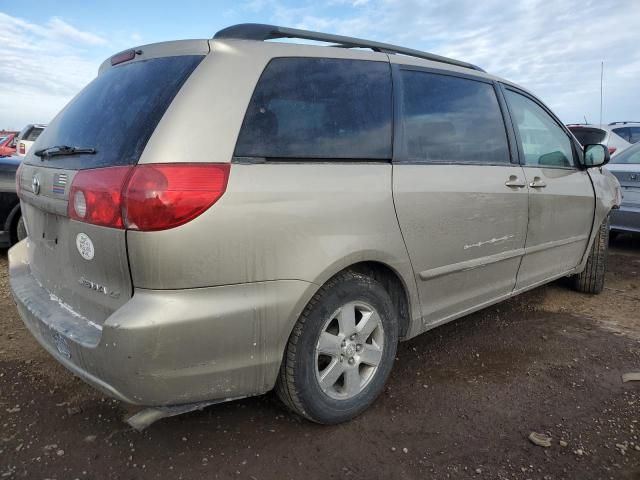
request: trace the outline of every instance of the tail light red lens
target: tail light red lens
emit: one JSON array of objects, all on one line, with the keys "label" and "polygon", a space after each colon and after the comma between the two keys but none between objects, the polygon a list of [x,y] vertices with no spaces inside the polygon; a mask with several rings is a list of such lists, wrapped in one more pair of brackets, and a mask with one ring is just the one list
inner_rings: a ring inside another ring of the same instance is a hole
[{"label": "tail light red lens", "polygon": [[74,177],[70,190],[68,202],[68,210],[70,218],[92,224],[116,228],[125,228],[121,211],[123,189],[133,167],[112,167],[97,169],[80,170]]},{"label": "tail light red lens", "polygon": [[156,164],[152,165],[141,165],[135,168],[128,184],[124,208],[127,228],[145,231],[169,229],[186,223],[198,216],[215,203],[225,192],[230,168],[229,164]]},{"label": "tail light red lens", "polygon": [[131,167],[113,167],[80,171],[75,176],[71,187],[69,199],[69,216],[79,221],[117,228],[125,228],[143,231],[153,231],[173,228],[188,222],[200,215],[215,203],[225,193],[230,169],[230,164],[199,164],[148,164]]}]

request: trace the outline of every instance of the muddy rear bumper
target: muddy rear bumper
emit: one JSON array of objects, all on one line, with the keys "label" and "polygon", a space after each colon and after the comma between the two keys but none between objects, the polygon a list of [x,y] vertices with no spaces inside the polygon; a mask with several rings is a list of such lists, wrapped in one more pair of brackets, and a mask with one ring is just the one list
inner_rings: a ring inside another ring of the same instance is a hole
[{"label": "muddy rear bumper", "polygon": [[289,333],[299,314],[314,290],[313,284],[296,280],[284,280],[185,290],[136,290],[132,298],[115,312],[100,326],[79,315],[41,286],[31,275],[26,254],[26,242],[20,242],[9,251],[11,288],[23,321],[42,346],[69,370],[106,394],[129,403],[152,406],[169,405],[235,398],[263,393],[273,388]]}]

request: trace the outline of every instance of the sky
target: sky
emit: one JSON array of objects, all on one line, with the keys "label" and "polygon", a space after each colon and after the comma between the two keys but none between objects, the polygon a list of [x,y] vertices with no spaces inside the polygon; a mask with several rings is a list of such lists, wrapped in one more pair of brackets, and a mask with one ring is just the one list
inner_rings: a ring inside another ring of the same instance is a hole
[{"label": "sky", "polygon": [[114,53],[130,47],[161,41],[190,38],[209,38],[218,30],[232,24],[249,22],[268,23],[366,38],[428,51],[473,63],[494,74],[518,83],[536,94],[566,123],[588,122],[600,123],[600,70],[604,61],[603,122],[640,119],[640,0],[500,0],[305,0],[296,2],[281,0],[191,1],[137,0],[100,2],[81,0],[23,0],[19,2],[0,0],[0,128],[21,129],[26,123],[47,123],[82,88],[96,76],[99,64]]}]

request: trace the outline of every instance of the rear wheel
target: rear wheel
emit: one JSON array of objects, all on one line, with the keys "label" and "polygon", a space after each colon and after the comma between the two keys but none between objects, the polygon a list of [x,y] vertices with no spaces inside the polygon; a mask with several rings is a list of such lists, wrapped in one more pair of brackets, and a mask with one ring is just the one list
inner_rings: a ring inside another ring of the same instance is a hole
[{"label": "rear wheel", "polygon": [[281,400],[293,411],[310,420],[325,424],[333,424],[349,420],[364,411],[380,394],[391,370],[395,356],[398,337],[398,322],[391,298],[379,282],[360,273],[344,272],[331,279],[311,300],[298,321],[289,339],[276,389]]},{"label": "rear wheel", "polygon": [[573,277],[575,289],[581,292],[594,294],[601,293],[604,287],[609,238],[609,218],[607,217],[600,227],[592,246],[584,271],[578,274]]}]

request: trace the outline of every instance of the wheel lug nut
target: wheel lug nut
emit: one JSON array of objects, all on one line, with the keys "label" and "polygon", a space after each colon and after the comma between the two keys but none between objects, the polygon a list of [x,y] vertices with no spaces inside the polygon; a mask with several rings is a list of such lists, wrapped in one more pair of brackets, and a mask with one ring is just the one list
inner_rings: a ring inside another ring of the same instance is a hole
[{"label": "wheel lug nut", "polygon": [[342,347],[344,347],[346,346],[346,340],[342,340],[342,345],[341,343]]},{"label": "wheel lug nut", "polygon": [[343,362],[344,360],[344,356],[342,355],[340,355],[340,362]]},{"label": "wheel lug nut", "polygon": [[358,344],[356,347],[356,351],[360,352],[362,349],[362,345]]},{"label": "wheel lug nut", "polygon": [[353,334],[350,338],[351,340],[355,340],[356,338],[356,334]]},{"label": "wheel lug nut", "polygon": [[349,364],[353,365],[355,362],[356,361],[352,358],[351,358],[348,360]]}]

